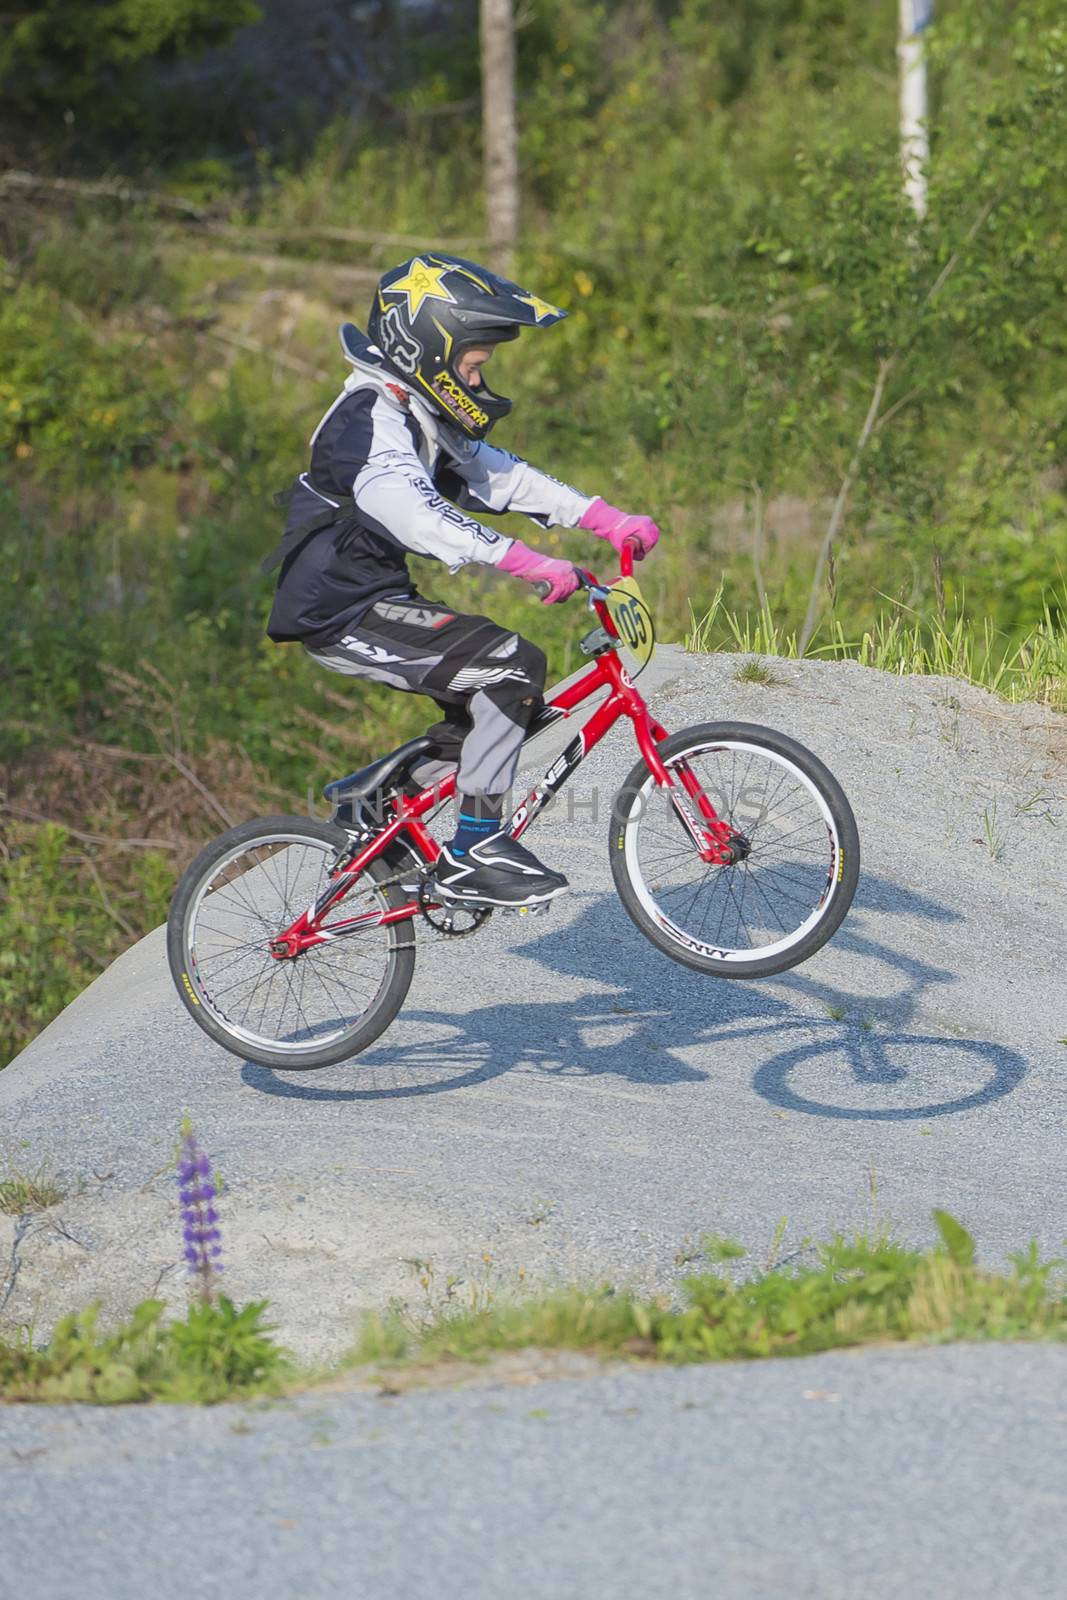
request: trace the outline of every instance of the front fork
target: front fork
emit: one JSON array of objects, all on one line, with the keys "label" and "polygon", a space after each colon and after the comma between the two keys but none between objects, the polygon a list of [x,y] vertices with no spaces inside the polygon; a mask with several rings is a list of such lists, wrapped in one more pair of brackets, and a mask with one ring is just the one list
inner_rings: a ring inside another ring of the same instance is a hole
[{"label": "front fork", "polygon": [[603,667],[622,703],[621,708],[632,720],[639,748],[658,785],[668,791],[673,809],[703,862],[709,865],[731,866],[747,857],[751,849],[750,842],[718,815],[688,762],[683,762],[668,770],[656,747],[667,738],[667,732],[653,717],[618,659],[604,658]]},{"label": "front fork", "polygon": [[734,865],[747,858],[751,850],[750,841],[718,816],[688,763],[683,761],[676,769],[686,796],[696,803],[702,821],[697,819],[687,801],[683,801],[677,784],[672,784],[671,802],[676,814],[695,845],[702,861],[712,865]]}]

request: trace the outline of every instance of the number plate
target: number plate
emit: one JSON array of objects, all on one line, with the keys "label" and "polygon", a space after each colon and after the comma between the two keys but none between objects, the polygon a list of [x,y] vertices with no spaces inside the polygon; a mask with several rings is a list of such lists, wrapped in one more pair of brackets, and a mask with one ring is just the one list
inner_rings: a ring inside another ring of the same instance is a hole
[{"label": "number plate", "polygon": [[608,611],[619,634],[622,645],[634,661],[638,670],[643,669],[652,657],[655,647],[655,630],[650,608],[641,591],[638,581],[633,576],[619,580],[611,586],[607,600]]}]

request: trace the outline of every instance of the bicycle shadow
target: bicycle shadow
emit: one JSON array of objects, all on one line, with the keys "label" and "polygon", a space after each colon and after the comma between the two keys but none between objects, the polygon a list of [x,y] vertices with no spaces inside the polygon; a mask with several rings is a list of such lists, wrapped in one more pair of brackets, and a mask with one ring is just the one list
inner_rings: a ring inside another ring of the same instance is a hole
[{"label": "bicycle shadow", "polygon": [[[897,992],[871,1002],[871,986],[864,982],[858,991],[818,976],[818,954],[813,962],[759,983],[714,980],[710,1003],[717,1016],[699,1035],[704,1048],[764,1037],[769,1045],[798,1032],[810,1036],[793,1048],[776,1052],[753,1072],[753,1087],[765,1099],[785,1110],[845,1120],[916,1121],[969,1111],[1009,1095],[1027,1075],[1028,1064],[1020,1053],[986,1039],[903,1031],[915,1025],[930,991],[956,982],[956,975],[878,937],[876,919],[880,913],[932,923],[962,923],[959,912],[877,874],[863,874],[848,919],[832,940],[832,952],[860,959],[863,974],[877,967],[899,976]],[[619,950],[620,966],[626,962],[620,945],[646,949],[632,993],[648,990],[647,946],[621,911],[612,924],[612,901],[597,901],[567,930],[570,958],[560,959],[563,941],[544,940],[537,956],[544,964],[573,976],[595,976],[591,955],[610,937]],[[909,1104],[849,1104],[833,1099],[835,1075],[844,1061],[854,1085],[888,1089],[920,1075],[928,1082],[942,1079],[948,1090]],[[674,966],[669,979],[675,1014],[686,1013],[689,1004],[708,1006],[708,979],[690,969]],[[802,1092],[794,1080],[805,1071],[817,1081],[818,1089]],[[792,995],[806,1004],[791,1004]]]},{"label": "bicycle shadow", "polygon": [[[515,953],[559,975],[595,983],[601,992],[564,1001],[511,1001],[458,1012],[405,1009],[402,1019],[429,1027],[431,1037],[404,1045],[402,1063],[387,1040],[355,1059],[361,1085],[340,1087],[286,1076],[254,1063],[245,1064],[243,1080],[257,1092],[308,1101],[335,1102],[404,1099],[462,1090],[518,1069],[567,1078],[609,1074],[634,1084],[663,1087],[711,1079],[708,1060],[728,1065],[738,1042],[764,1039],[769,1047],[804,1036],[761,1062],[751,1078],[756,1093],[781,1109],[829,1118],[877,1121],[925,1120],[975,1109],[1013,1092],[1028,1068],[1019,1053],[988,1041],[909,1032],[929,991],[955,981],[954,974],[880,940],[871,922],[884,912],[935,923],[959,922],[959,914],[929,898],[868,873],[862,880],[850,916],[834,939],[835,951],[899,975],[898,992],[871,1004],[868,987],[858,994],[803,967],[759,983],[709,979],[654,953],[611,896],[593,898],[570,923],[525,941]],[[611,947],[613,969],[629,979],[605,991],[602,952]],[[695,1051],[702,1064],[685,1059]]]},{"label": "bicycle shadow", "polygon": [[[607,1073],[635,1084],[663,1086],[705,1081],[711,1074],[672,1056],[670,1046],[651,1036],[649,1028],[672,1024],[671,1012],[661,1008],[644,1009],[620,1002],[631,999],[621,991],[561,1001],[510,1001],[478,1008],[464,1015],[414,1008],[404,1009],[403,1020],[432,1029],[431,1037],[405,1041],[399,1058],[395,1045],[377,1044],[351,1063],[361,1080],[360,1087],[339,1087],[283,1075],[254,1061],[244,1064],[243,1081],[255,1090],[284,1098],[328,1102],[407,1099],[462,1090],[519,1070],[561,1078],[589,1078]],[[331,1070],[349,1072],[347,1065]]]}]

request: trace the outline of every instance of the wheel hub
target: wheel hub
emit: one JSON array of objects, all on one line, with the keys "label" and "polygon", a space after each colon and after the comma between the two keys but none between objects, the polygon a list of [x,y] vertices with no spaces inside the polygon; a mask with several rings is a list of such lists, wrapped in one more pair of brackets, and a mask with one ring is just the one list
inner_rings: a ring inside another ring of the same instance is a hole
[{"label": "wheel hub", "polygon": [[723,847],[722,852],[722,865],[735,865],[747,859],[751,853],[752,847],[751,842],[744,836],[735,832]]}]

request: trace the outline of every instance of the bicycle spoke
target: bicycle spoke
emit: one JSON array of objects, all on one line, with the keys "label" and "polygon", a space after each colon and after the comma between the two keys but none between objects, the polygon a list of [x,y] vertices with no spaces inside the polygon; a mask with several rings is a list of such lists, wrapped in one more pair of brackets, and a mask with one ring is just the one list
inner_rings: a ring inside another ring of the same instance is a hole
[{"label": "bicycle spoke", "polygon": [[261,937],[252,940],[234,941],[230,930],[218,929],[209,924],[205,924],[202,918],[197,920],[197,933],[204,931],[215,934],[219,937],[231,941],[226,947],[226,953],[239,949],[264,949],[267,942]]},{"label": "bicycle spoke", "polygon": [[[248,960],[247,949],[233,958],[221,969],[214,967],[210,974],[211,980],[214,984],[224,974]],[[216,954],[209,954],[199,957],[197,963],[198,970],[202,975],[206,967],[216,962],[224,955],[231,952],[220,952]]]},{"label": "bicycle spoke", "polygon": [[[381,997],[391,968],[395,938],[390,926],[372,920],[347,936],[343,930],[296,956],[279,959],[270,951],[270,941],[317,904],[325,891],[337,847],[298,832],[237,847],[231,857],[218,861],[186,915],[186,967],[202,1007],[253,1053],[257,1045],[273,1051],[291,1052],[294,1060],[353,1030]],[[387,909],[390,902],[377,886],[363,877],[328,912],[337,924]],[[323,934],[331,934],[329,922],[322,925]]]},{"label": "bicycle spoke", "polygon": [[[337,1001],[334,988],[328,983],[321,969],[317,964],[313,964],[311,968],[312,974],[319,982],[328,997],[329,1002],[334,1008],[335,1014],[338,1020],[344,1020],[349,1013]],[[344,986],[340,984],[342,995],[345,991]]]},{"label": "bicycle spoke", "polygon": [[777,923],[780,931],[783,935],[788,931],[785,926],[780,917],[771,904],[757,879],[755,874],[747,874],[756,892],[768,907],[772,916]]},{"label": "bicycle spoke", "polygon": [[[244,892],[238,893],[237,886],[239,880],[231,879],[218,889],[211,891],[212,899],[219,893],[221,888],[232,890],[235,898],[240,906],[244,908],[246,912],[268,929],[270,925]],[[247,886],[242,884],[240,889],[245,890]]]},{"label": "bicycle spoke", "polygon": [[668,790],[647,786],[640,791],[641,812],[630,825],[637,840],[636,861],[627,863],[632,878],[638,872],[651,906],[668,905],[671,924],[709,954],[757,956],[763,949],[778,947],[808,925],[826,898],[826,883],[834,862],[834,841],[820,803],[796,766],[764,746],[740,741],[734,744],[711,745],[666,764],[677,782],[687,770],[722,820],[748,840],[750,852],[735,865],[709,866],[683,839],[667,812]]}]

